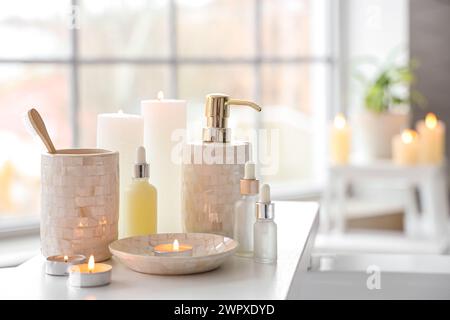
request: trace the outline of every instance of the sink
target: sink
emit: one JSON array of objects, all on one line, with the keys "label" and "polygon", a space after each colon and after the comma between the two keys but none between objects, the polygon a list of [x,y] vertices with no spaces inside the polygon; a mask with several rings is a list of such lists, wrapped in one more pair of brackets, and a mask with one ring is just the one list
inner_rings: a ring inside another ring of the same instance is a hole
[{"label": "sink", "polygon": [[[444,255],[408,255],[386,254],[321,254],[312,256],[309,272],[298,274],[297,286],[292,289],[289,299],[450,299],[450,256]],[[376,281],[377,285],[372,284]]]}]

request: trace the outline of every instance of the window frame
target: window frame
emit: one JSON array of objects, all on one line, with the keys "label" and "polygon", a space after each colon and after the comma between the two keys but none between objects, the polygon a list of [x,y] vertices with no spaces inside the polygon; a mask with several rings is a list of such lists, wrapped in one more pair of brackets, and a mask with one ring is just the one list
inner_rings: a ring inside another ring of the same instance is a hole
[{"label": "window frame", "polygon": [[[324,110],[325,122],[337,111],[345,100],[345,96],[341,94],[342,70],[345,70],[341,67],[342,43],[341,37],[343,6],[341,0],[326,2],[326,15],[331,18],[328,28],[330,54],[326,56],[308,56],[300,55],[292,57],[265,56],[261,54],[262,43],[261,38],[262,22],[262,1],[254,0],[254,37],[253,42],[255,54],[252,58],[235,58],[211,57],[183,58],[178,56],[177,29],[178,6],[175,0],[169,0],[169,56],[162,58],[141,57],[131,58],[115,58],[110,57],[84,58],[79,55],[79,28],[76,21],[81,0],[70,0],[71,14],[73,18],[73,27],[69,28],[70,38],[70,49],[68,58],[52,58],[8,59],[0,58],[0,65],[7,64],[37,64],[64,65],[69,68],[68,84],[69,88],[69,113],[72,136],[72,143],[73,147],[79,147],[80,130],[79,126],[80,96],[80,67],[86,65],[117,65],[124,64],[169,66],[169,96],[178,98],[178,85],[179,81],[178,70],[180,66],[187,65],[252,65],[254,81],[252,99],[260,102],[262,89],[262,66],[270,64],[296,65],[321,63],[327,65],[330,69],[328,110]],[[307,191],[304,187],[294,188],[280,188],[280,197],[298,198],[312,192],[319,196],[321,188],[316,186]],[[13,227],[14,230],[29,228],[30,224],[37,226],[35,218]],[[323,139],[323,135],[317,139]]]}]

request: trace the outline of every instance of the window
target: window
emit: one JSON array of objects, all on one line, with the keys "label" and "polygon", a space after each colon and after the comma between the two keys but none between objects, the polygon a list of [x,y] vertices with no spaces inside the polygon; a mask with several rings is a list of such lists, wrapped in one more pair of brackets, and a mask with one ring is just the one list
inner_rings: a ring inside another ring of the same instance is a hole
[{"label": "window", "polygon": [[[263,178],[270,183],[288,185],[317,179],[322,168],[325,120],[331,97],[331,75],[334,63],[330,51],[331,5],[327,0],[134,0],[71,0],[17,0],[0,4],[0,38],[2,42],[0,53],[0,149],[0,216],[25,216],[38,212],[40,145],[33,141],[21,123],[21,115],[31,106],[37,106],[45,115],[51,135],[59,148],[74,146],[90,147],[95,146],[96,114],[102,112],[114,112],[120,109],[138,114],[140,101],[154,96],[161,89],[170,97],[181,97],[189,101],[188,120],[200,126],[196,129],[200,135],[204,95],[210,92],[224,92],[234,97],[258,101],[265,111],[260,114],[245,110],[235,110],[236,115],[231,120],[237,136],[247,136],[246,128],[253,127],[276,130],[278,137],[276,170]],[[256,142],[258,149],[262,147],[260,137]]]}]

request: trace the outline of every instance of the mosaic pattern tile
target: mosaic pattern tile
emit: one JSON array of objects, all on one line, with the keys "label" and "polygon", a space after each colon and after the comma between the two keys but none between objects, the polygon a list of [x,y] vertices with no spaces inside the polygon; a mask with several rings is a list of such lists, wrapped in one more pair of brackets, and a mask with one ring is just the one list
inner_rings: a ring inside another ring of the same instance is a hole
[{"label": "mosaic pattern tile", "polygon": [[[182,167],[182,206],[181,210],[184,232],[203,232],[219,234],[231,237],[233,233],[234,204],[241,198],[240,191],[240,180],[243,176],[245,163],[249,158],[249,143],[240,144],[210,144],[188,145],[184,151],[184,159]],[[208,162],[203,159],[203,164],[200,157],[208,155],[217,160]]]},{"label": "mosaic pattern tile", "polygon": [[61,154],[43,154],[41,158],[41,248],[43,256],[81,254],[87,256],[94,254],[96,261],[103,261],[111,257],[108,246],[111,242],[117,239],[118,229],[119,183],[119,153],[93,149],[77,149],[75,150],[60,150]]}]

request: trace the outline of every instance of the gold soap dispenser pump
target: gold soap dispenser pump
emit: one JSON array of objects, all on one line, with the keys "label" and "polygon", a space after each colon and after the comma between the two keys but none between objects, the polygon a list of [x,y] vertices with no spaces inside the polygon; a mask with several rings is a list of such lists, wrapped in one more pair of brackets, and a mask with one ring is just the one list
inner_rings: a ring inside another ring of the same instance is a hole
[{"label": "gold soap dispenser pump", "polygon": [[234,205],[240,198],[240,180],[244,173],[245,163],[250,160],[251,146],[249,142],[243,142],[231,141],[231,130],[228,126],[228,119],[230,115],[231,106],[247,106],[259,112],[261,108],[255,102],[231,98],[225,94],[215,93],[206,95],[205,110],[206,124],[202,132],[202,141],[186,145],[183,151],[182,180],[182,214],[183,228],[185,232],[197,232],[214,233],[232,237],[234,224]]},{"label": "gold soap dispenser pump", "polygon": [[214,142],[225,143],[230,142],[231,129],[227,127],[228,125],[228,119],[230,115],[230,106],[247,106],[252,108],[259,112],[262,110],[256,103],[249,101],[229,98],[229,96],[222,94],[208,94],[206,97],[205,111],[206,121],[206,128],[203,128],[203,133],[202,137],[204,142]]}]

